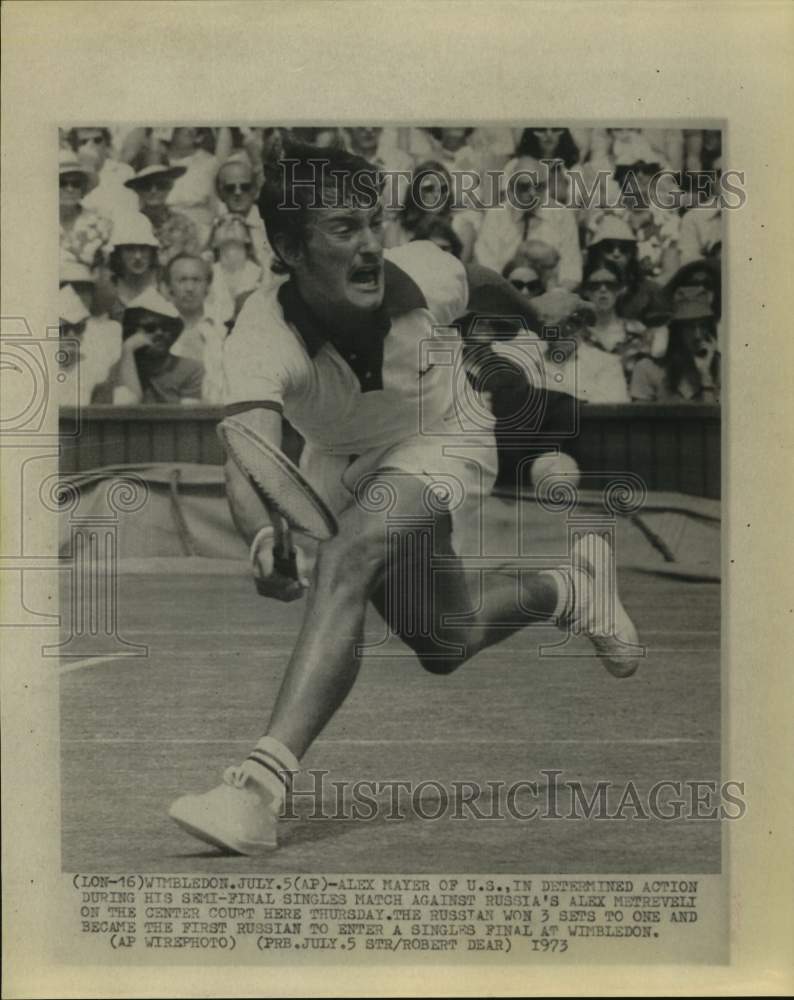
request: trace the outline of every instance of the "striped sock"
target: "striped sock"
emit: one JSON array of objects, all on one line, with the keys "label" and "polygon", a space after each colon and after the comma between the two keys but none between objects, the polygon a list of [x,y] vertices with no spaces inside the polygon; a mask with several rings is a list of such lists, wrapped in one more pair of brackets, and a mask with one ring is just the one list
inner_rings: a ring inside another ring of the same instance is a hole
[{"label": "striped sock", "polygon": [[551,617],[558,623],[565,623],[572,613],[574,604],[574,590],[573,573],[566,566],[556,569],[543,571],[541,575],[554,578],[557,592],[557,602]]},{"label": "striped sock", "polygon": [[244,764],[244,768],[251,778],[267,790],[273,796],[272,807],[276,812],[280,809],[291,786],[292,777],[300,768],[298,760],[284,744],[272,737],[266,736],[259,740],[255,747],[249,754]]}]

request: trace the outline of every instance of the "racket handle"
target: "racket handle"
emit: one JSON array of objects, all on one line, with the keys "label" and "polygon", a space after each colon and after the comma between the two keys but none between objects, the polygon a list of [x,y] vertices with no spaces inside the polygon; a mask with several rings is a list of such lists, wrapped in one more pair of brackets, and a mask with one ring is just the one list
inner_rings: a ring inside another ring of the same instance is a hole
[{"label": "racket handle", "polygon": [[281,575],[295,580],[299,579],[298,572],[296,551],[292,548],[285,550],[275,546],[273,550],[274,564],[274,570]]}]

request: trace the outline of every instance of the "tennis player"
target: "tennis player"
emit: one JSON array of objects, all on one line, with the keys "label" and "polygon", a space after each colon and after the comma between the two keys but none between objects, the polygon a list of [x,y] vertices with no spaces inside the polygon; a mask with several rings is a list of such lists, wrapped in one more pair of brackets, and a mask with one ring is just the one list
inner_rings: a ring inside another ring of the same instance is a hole
[{"label": "tennis player", "polygon": [[[481,650],[530,622],[550,621],[585,632],[610,673],[628,677],[638,666],[637,634],[614,589],[613,553],[601,536],[587,535],[575,545],[569,563],[537,574],[508,568],[486,572],[467,571],[458,542],[466,517],[478,513],[497,473],[494,437],[480,415],[467,429],[449,365],[433,362],[422,346],[465,314],[491,306],[503,294],[507,313],[531,308],[501,277],[481,269],[469,273],[461,262],[428,242],[415,242],[383,253],[380,178],[368,162],[344,151],[295,146],[269,173],[258,202],[269,240],[287,280],[279,286],[250,294],[224,347],[227,414],[237,414],[275,446],[281,445],[282,415],[305,437],[301,470],[338,517],[339,534],[320,545],[307,596],[306,614],[265,733],[242,763],[226,770],[221,784],[203,794],[185,795],[173,804],[169,815],[194,836],[231,852],[256,854],[276,847],[278,817],[300,759],[345,700],[358,675],[366,609],[371,602],[430,672],[449,673]],[[248,543],[260,591],[285,601],[301,595],[304,585],[273,570],[274,527],[244,474],[231,459],[226,466],[228,497],[235,524]],[[443,559],[443,572],[432,572],[418,545],[402,545],[420,521],[432,524],[433,552]],[[427,628],[415,628],[417,616],[427,618]]]}]

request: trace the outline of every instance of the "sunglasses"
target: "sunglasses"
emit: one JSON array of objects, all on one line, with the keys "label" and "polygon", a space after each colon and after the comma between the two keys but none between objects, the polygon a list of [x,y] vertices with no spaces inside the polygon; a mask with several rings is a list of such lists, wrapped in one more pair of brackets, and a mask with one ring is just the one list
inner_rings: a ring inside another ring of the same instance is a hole
[{"label": "sunglasses", "polygon": [[253,185],[251,182],[229,183],[222,184],[222,190],[224,194],[229,195],[243,193],[250,193],[253,189]]},{"label": "sunglasses", "polygon": [[60,189],[72,188],[82,190],[85,183],[85,181],[82,174],[75,174],[71,175],[64,175],[59,178],[59,185]]},{"label": "sunglasses", "polygon": [[105,139],[101,136],[92,136],[94,137],[83,138],[78,140],[78,146],[84,146],[90,143],[94,144],[98,146],[104,145]]},{"label": "sunglasses", "polygon": [[607,239],[601,242],[601,248],[604,253],[610,253],[618,251],[624,254],[630,253],[630,249],[633,245],[632,241],[612,240]]},{"label": "sunglasses", "polygon": [[586,283],[585,288],[588,292],[592,292],[604,289],[611,291],[617,290],[620,286],[618,282],[614,280],[600,280]]},{"label": "sunglasses", "polygon": [[145,191],[151,191],[155,190],[162,191],[168,191],[173,187],[173,182],[170,178],[164,177],[159,178],[153,178],[140,181],[137,185],[138,190]]},{"label": "sunglasses", "polygon": [[157,320],[150,320],[148,321],[143,321],[138,324],[138,330],[148,334],[153,334],[161,332],[165,333],[169,332],[164,323]]},{"label": "sunglasses", "polygon": [[510,284],[519,291],[529,291],[535,293],[541,293],[544,287],[542,282],[538,280],[526,281],[518,279],[510,279]]}]

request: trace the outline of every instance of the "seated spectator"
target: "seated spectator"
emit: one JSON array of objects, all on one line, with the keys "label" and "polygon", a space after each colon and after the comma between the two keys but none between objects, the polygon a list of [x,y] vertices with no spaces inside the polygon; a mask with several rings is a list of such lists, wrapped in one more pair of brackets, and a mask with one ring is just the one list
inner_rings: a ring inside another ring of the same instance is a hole
[{"label": "seated spectator", "polygon": [[124,184],[137,195],[140,212],[150,221],[159,246],[158,259],[161,266],[165,266],[171,258],[181,253],[198,253],[202,246],[199,230],[195,223],[183,213],[175,211],[167,204],[167,199],[177,179],[185,173],[184,166],[170,166],[166,163],[152,163],[142,168]]},{"label": "seated spectator", "polygon": [[213,273],[211,267],[202,257],[183,254],[172,259],[165,269],[163,277],[164,290],[177,310],[183,325],[181,334],[171,348],[171,353],[176,356],[200,361],[204,369],[204,378],[201,397],[207,403],[220,403],[222,396],[222,345],[228,328],[204,310]]},{"label": "seated spectator", "polygon": [[718,323],[721,317],[721,270],[719,260],[704,259],[693,261],[681,267],[664,289],[664,293],[672,308],[678,301],[695,300],[705,301],[713,312]]},{"label": "seated spectator", "polygon": [[[96,293],[97,283],[95,275],[86,265],[67,261],[62,264],[60,275],[60,289],[70,288],[79,297],[89,315],[85,322],[85,327],[82,339],[82,349],[90,365],[90,371],[95,378],[95,382],[103,381],[106,377],[110,367],[119,357],[121,348],[121,328],[119,323],[110,319],[108,315],[101,313],[101,307]],[[83,401],[88,402],[91,394]],[[88,370],[84,363],[83,368]]]},{"label": "seated spectator", "polygon": [[515,155],[519,158],[527,156],[539,161],[545,161],[553,165],[549,173],[549,193],[551,198],[560,204],[567,205],[571,194],[568,172],[579,160],[579,151],[568,128],[560,127],[543,127],[533,126],[523,130]]},{"label": "seated spectator", "polygon": [[[166,197],[169,207],[191,219],[198,229],[201,248],[206,246],[212,222],[216,214],[215,179],[220,161],[201,144],[206,129],[190,127],[174,127],[168,148],[168,156],[172,165],[185,168]],[[228,148],[230,137],[228,142],[222,144]],[[225,134],[230,130],[220,130]]]},{"label": "seated spectator", "polygon": [[460,259],[463,251],[463,246],[462,242],[451,225],[443,219],[432,216],[425,216],[417,224],[412,241],[429,240],[445,251]]},{"label": "seated spectator", "polygon": [[403,209],[396,218],[386,224],[385,246],[389,248],[407,243],[414,239],[417,227],[426,218],[440,219],[450,224],[452,219],[452,180],[449,173],[441,163],[429,161],[418,166],[412,178]]},{"label": "seated spectator", "polygon": [[523,295],[529,298],[533,298],[544,293],[545,285],[540,273],[519,257],[510,261],[503,270],[503,276]]},{"label": "seated spectator", "polygon": [[626,221],[613,214],[604,214],[588,246],[586,266],[588,271],[597,264],[612,263],[618,268],[625,291],[621,298],[621,315],[626,319],[639,319],[648,327],[664,325],[669,310],[659,284],[642,272],[637,259],[637,238],[634,231]]},{"label": "seated spectator", "polygon": [[182,331],[183,323],[175,307],[153,289],[148,289],[125,309],[122,320],[122,348],[120,360],[111,368],[107,380],[94,390],[92,402],[122,405],[147,404],[195,403],[200,402],[204,372],[201,362],[190,358],[178,357],[171,353],[171,349]]},{"label": "seated spectator", "polygon": [[248,228],[250,236],[249,242],[254,258],[265,275],[269,274],[273,256],[266,234],[264,224],[256,205],[259,189],[253,168],[245,156],[235,155],[226,160],[219,169],[216,180],[216,189],[219,200],[218,220],[231,215],[242,220]]},{"label": "seated spectator", "polygon": [[122,218],[115,225],[113,248],[108,259],[112,285],[112,299],[107,309],[112,319],[120,320],[127,306],[147,290],[156,288],[159,274],[158,253],[160,247],[148,218],[139,212]]},{"label": "seated spectator", "polygon": [[60,229],[60,255],[62,261],[71,260],[93,267],[109,243],[112,226],[110,221],[95,211],[82,205],[82,200],[96,184],[96,176],[89,168],[77,160],[74,154],[67,151],[59,153],[59,207]]},{"label": "seated spectator", "polygon": [[639,320],[622,318],[618,312],[618,304],[624,289],[620,269],[613,263],[605,262],[587,269],[581,293],[593,309],[593,321],[588,325],[584,336],[589,344],[620,359],[628,385],[634,367],[640,358],[663,353],[666,346],[666,335],[657,348],[654,343],[654,332],[647,329]]},{"label": "seated spectator", "polygon": [[109,129],[97,127],[79,127],[68,130],[69,142],[76,153],[79,161],[94,172],[98,179],[98,184],[83,198],[83,206],[93,210],[113,222],[117,217],[137,210],[138,206],[134,193],[128,190],[123,184],[135,173],[129,164],[114,159],[111,155],[111,135]]},{"label": "seated spectator", "polygon": [[474,257],[480,264],[501,272],[505,265],[523,249],[529,240],[540,240],[552,246],[560,255],[559,270],[559,283],[565,287],[574,288],[581,282],[582,262],[575,211],[549,200],[547,193],[549,167],[530,157],[520,157],[515,162],[515,176],[507,181],[505,202],[498,207],[486,210],[474,247]]},{"label": "seated spectator", "polygon": [[[551,325],[559,331],[558,343],[555,350],[547,352],[546,360],[548,385],[554,385],[558,391],[567,393],[586,403],[622,403],[630,401],[620,356],[605,351],[590,341],[587,330],[595,323],[595,314],[588,303],[562,290],[556,290],[558,298],[554,312],[547,307],[544,317],[547,326]],[[563,299],[563,294],[570,297],[567,301]]]},{"label": "seated spectator", "polygon": [[214,258],[211,283],[206,305],[206,313],[222,325],[229,325],[239,310],[239,306],[248,293],[261,285],[263,281],[271,282],[277,280],[271,271],[264,272],[254,258],[250,229],[240,218],[233,216],[221,216],[216,222],[211,236],[210,243]]},{"label": "seated spectator", "polygon": [[634,400],[657,402],[718,402],[720,387],[720,356],[717,339],[716,320],[711,308],[704,301],[684,300],[676,303],[669,325],[669,344],[665,355],[661,360],[643,359],[636,364],[631,381],[631,395]]}]

